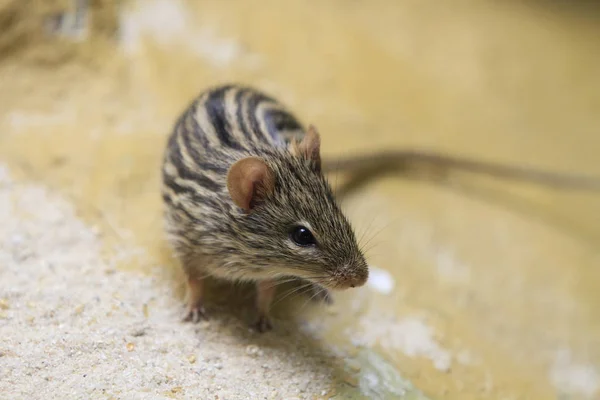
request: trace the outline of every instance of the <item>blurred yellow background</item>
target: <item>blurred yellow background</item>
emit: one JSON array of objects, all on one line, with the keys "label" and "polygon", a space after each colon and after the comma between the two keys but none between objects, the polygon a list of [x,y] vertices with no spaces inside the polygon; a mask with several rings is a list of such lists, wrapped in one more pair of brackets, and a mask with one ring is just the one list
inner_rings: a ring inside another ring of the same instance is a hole
[{"label": "blurred yellow background", "polygon": [[[502,2],[264,0],[260,2],[151,0],[123,3],[108,0],[92,3],[91,29],[80,38],[44,35],[40,21],[65,6],[63,2],[7,1],[0,9],[0,23],[5,24],[0,41],[0,158],[25,179],[41,180],[71,197],[85,218],[105,227],[108,236],[115,225],[129,231],[133,236],[112,235],[111,245],[141,244],[147,251],[137,264],[122,267],[147,271],[157,263],[177,271],[162,237],[159,169],[164,143],[175,119],[195,94],[209,86],[232,81],[259,87],[284,101],[306,123],[314,123],[321,131],[323,157],[387,148],[425,148],[459,156],[573,173],[600,174],[600,11],[574,4]],[[324,344],[374,350],[391,362],[400,374],[433,399],[543,399],[600,397],[600,196],[594,194],[498,181],[465,174],[451,174],[445,185],[387,176],[361,187],[340,199],[358,233],[375,245],[367,255],[377,274],[394,286],[388,293],[366,288],[338,295],[333,309],[282,307],[278,315],[293,314],[319,322]]]}]

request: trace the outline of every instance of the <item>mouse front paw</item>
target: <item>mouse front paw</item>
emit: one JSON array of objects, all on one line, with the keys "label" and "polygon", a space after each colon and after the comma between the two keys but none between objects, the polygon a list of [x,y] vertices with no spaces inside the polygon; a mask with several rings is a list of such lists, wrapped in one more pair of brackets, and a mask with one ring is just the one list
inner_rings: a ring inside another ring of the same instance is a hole
[{"label": "mouse front paw", "polygon": [[183,322],[188,322],[197,323],[201,320],[205,320],[209,318],[208,317],[205,308],[201,305],[196,305],[198,306],[188,307],[182,319]]},{"label": "mouse front paw", "polygon": [[254,324],[253,326],[258,333],[263,333],[272,330],[273,328],[272,324],[269,317],[267,316],[260,316]]}]

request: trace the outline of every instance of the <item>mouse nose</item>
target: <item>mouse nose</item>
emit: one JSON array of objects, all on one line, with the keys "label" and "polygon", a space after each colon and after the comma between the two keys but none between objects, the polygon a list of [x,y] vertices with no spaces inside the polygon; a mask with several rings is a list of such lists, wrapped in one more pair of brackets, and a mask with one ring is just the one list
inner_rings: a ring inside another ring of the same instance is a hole
[{"label": "mouse nose", "polygon": [[368,270],[366,266],[362,267],[353,266],[346,266],[339,268],[335,275],[336,279],[340,288],[353,288],[362,286],[366,283],[368,276]]},{"label": "mouse nose", "polygon": [[357,287],[363,286],[366,282],[368,278],[368,270],[365,269],[364,271],[362,270],[355,274],[354,274],[351,285],[352,288]]}]

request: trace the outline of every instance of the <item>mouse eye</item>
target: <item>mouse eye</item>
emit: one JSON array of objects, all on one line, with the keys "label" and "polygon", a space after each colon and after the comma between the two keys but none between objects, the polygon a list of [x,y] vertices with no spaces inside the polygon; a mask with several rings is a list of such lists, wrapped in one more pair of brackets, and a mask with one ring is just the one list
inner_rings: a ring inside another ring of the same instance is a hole
[{"label": "mouse eye", "polygon": [[290,235],[291,239],[299,246],[311,246],[316,244],[316,240],[310,230],[303,226],[297,226],[292,229]]}]

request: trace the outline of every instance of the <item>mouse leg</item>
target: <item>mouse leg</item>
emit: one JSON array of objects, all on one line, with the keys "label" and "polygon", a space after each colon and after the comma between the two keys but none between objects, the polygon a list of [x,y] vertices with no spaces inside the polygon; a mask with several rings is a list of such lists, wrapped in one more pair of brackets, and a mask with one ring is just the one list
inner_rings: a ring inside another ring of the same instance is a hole
[{"label": "mouse leg", "polygon": [[261,281],[256,284],[257,290],[256,306],[258,313],[258,318],[255,324],[255,328],[261,333],[272,329],[272,325],[269,316],[270,307],[273,299],[276,287],[274,281],[270,280],[264,280],[266,281]]},{"label": "mouse leg", "polygon": [[190,322],[197,323],[201,319],[206,319],[206,313],[203,303],[204,279],[192,276],[188,276],[187,286],[188,290],[187,310],[183,320],[185,322]]}]

